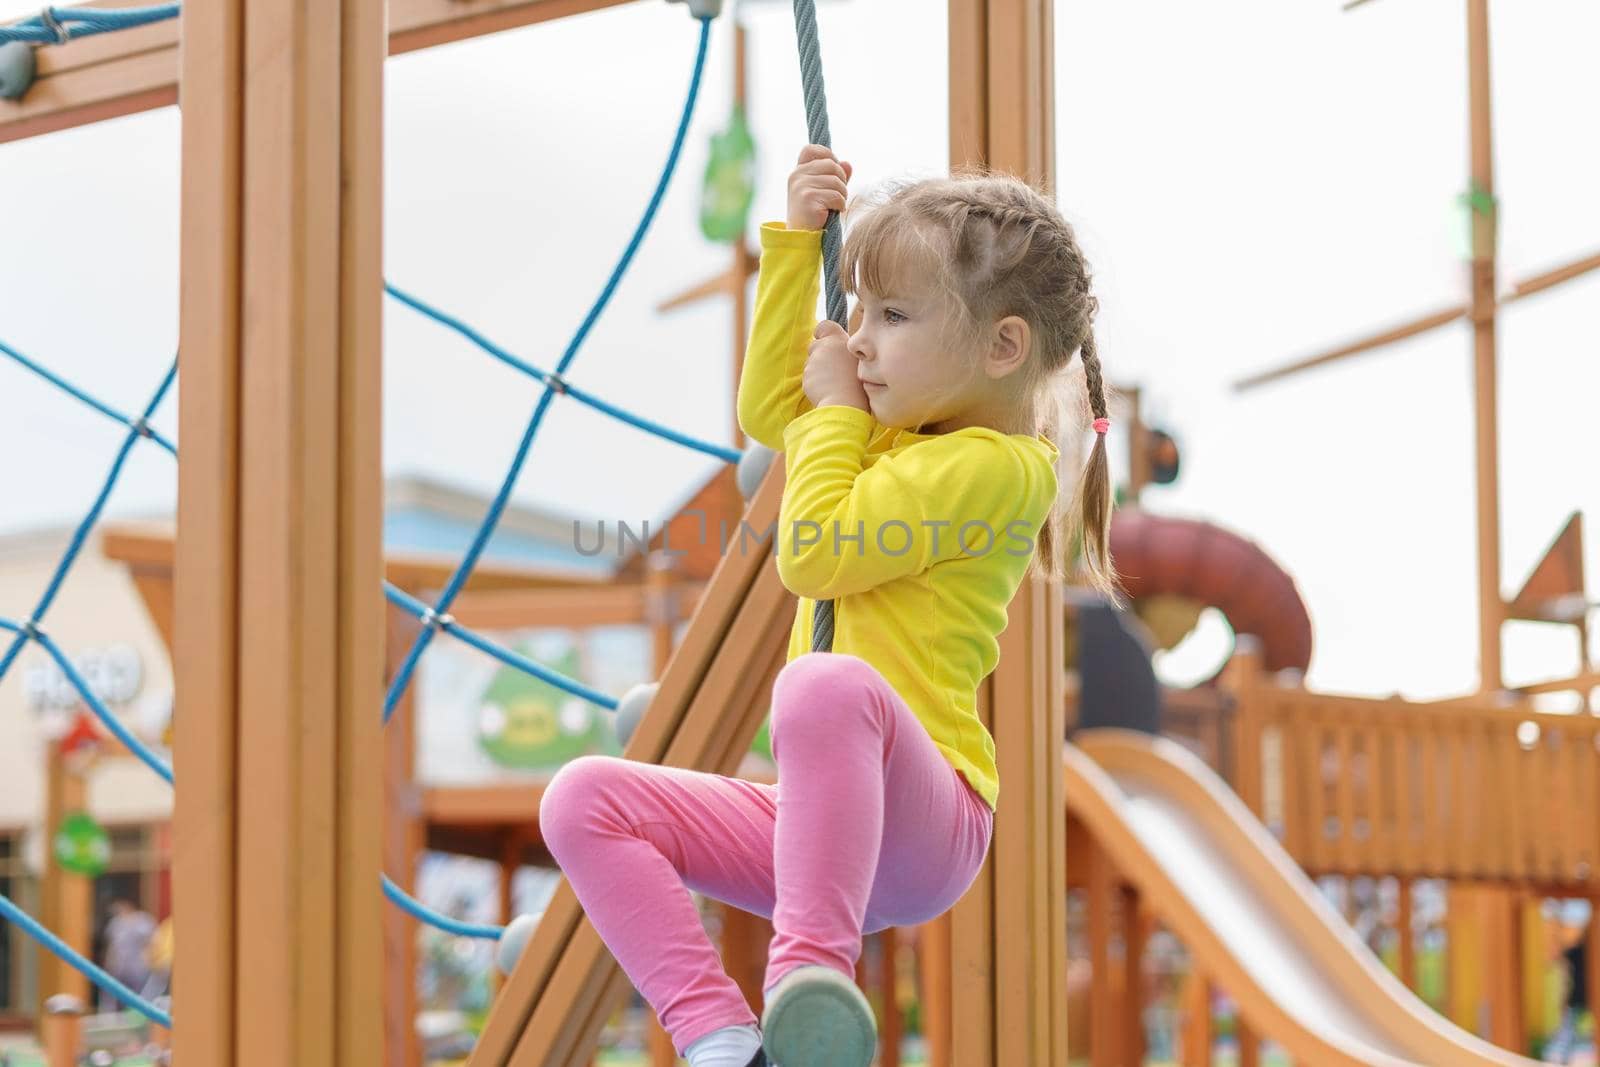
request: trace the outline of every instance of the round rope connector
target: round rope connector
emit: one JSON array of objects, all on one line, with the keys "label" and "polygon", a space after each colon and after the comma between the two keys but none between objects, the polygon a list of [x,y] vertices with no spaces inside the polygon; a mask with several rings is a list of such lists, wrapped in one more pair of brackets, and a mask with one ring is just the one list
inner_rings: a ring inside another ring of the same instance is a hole
[{"label": "round rope connector", "polygon": [[722,0],[670,0],[670,2],[679,2],[686,3],[692,16],[696,18],[716,18],[722,14],[723,4]]},{"label": "round rope connector", "polygon": [[21,40],[0,44],[0,99],[21,100],[34,83],[37,70],[34,46]]},{"label": "round rope connector", "polygon": [[20,636],[27,640],[38,640],[42,633],[37,623],[31,619],[20,624],[19,629]]},{"label": "round rope connector", "polygon": [[439,613],[434,608],[430,607],[425,610],[420,620],[423,627],[427,629],[449,628],[454,625],[453,616],[447,613]]},{"label": "round rope connector", "polygon": [[553,391],[561,395],[569,395],[569,385],[562,375],[557,372],[548,372],[544,378],[544,383]]},{"label": "round rope connector", "polygon": [[47,5],[39,15],[39,20],[45,29],[51,33],[55,44],[60,45],[68,43],[72,38],[70,29],[61,22],[57,16],[53,7]]},{"label": "round rope connector", "polygon": [[154,432],[144,417],[139,417],[129,423],[130,430],[139,436],[149,439],[154,439]]}]

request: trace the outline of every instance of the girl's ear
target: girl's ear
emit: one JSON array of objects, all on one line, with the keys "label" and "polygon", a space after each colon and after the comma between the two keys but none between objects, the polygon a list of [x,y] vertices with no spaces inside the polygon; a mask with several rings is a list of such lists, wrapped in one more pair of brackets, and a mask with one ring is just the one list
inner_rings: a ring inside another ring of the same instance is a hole
[{"label": "girl's ear", "polygon": [[1031,327],[1021,316],[1011,315],[1000,319],[993,328],[992,342],[985,369],[988,376],[994,379],[1004,378],[1022,367],[1026,362],[1031,350]]}]

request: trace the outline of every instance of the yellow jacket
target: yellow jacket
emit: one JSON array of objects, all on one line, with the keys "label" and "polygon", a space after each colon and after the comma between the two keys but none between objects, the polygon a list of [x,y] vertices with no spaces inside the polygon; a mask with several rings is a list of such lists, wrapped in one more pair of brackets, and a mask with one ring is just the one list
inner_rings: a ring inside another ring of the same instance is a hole
[{"label": "yellow jacket", "polygon": [[858,656],[876,668],[905,700],[946,758],[994,809],[999,793],[994,741],[976,713],[976,687],[995,667],[1010,602],[1029,567],[1040,527],[1056,498],[1058,450],[1047,438],[968,428],[944,434],[922,434],[883,426],[868,412],[849,406],[813,407],[803,392],[802,377],[816,323],[821,254],[821,231],[798,231],[770,222],[761,229],[762,252],[752,333],[738,392],[738,419],[747,436],[786,455],[786,485],[774,538],[778,570],[786,587],[800,598],[786,657],[791,661],[811,650],[811,610],[818,599],[835,599],[834,652]]}]

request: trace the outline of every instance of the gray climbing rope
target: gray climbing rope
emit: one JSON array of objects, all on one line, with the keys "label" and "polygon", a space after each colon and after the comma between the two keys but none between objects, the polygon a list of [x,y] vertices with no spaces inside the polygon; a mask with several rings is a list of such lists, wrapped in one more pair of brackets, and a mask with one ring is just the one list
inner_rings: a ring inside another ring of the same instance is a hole
[{"label": "gray climbing rope", "polygon": [[[809,137],[811,143],[830,148],[831,143],[814,0],[794,0],[793,4]],[[823,270],[829,318],[842,327],[847,327],[847,305],[839,275],[839,264],[842,241],[842,225],[836,212],[830,210],[823,234]],[[812,651],[831,652],[834,633],[834,604],[832,600],[818,600],[814,606],[812,624]]]}]

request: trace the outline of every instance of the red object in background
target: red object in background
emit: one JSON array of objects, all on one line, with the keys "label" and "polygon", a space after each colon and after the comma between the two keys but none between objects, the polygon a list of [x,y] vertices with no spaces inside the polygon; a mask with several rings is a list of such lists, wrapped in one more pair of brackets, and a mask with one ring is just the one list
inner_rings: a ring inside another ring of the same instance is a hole
[{"label": "red object in background", "polygon": [[1115,511],[1111,529],[1111,557],[1130,599],[1160,594],[1184,596],[1219,609],[1235,632],[1252,634],[1262,642],[1264,666],[1268,671],[1308,668],[1312,650],[1312,629],[1308,611],[1290,575],[1256,544],[1237,534],[1207,522],[1154,515],[1132,508]]},{"label": "red object in background", "polygon": [[87,711],[80,709],[74,719],[72,727],[59,741],[60,750],[63,755],[71,755],[96,748],[100,745],[102,738],[93,719]]}]

